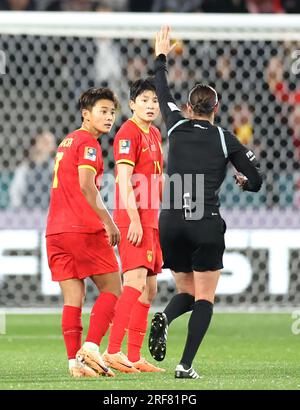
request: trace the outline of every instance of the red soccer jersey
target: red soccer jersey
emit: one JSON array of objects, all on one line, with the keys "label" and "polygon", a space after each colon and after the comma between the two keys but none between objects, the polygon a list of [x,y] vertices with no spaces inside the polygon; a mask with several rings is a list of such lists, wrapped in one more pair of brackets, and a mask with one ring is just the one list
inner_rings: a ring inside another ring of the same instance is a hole
[{"label": "red soccer jersey", "polygon": [[103,163],[101,147],[95,138],[87,131],[79,129],[69,134],[58,147],[54,169],[49,211],[47,225],[46,236],[54,234],[69,232],[94,233],[104,228],[103,223],[89,204],[81,191],[79,183],[79,168],[87,168],[93,170],[95,174],[95,180],[99,189],[99,180],[103,173]]},{"label": "red soccer jersey", "polygon": [[[128,119],[122,126],[116,135],[114,142],[114,156],[116,164],[124,163],[134,166],[132,180],[135,196],[142,225],[146,227],[158,228],[158,213],[160,201],[160,195],[163,165],[163,155],[161,145],[161,135],[158,129],[151,125],[148,133],[142,129],[135,123],[133,119]],[[114,215],[114,219],[119,227],[128,227],[130,224],[130,219],[121,199],[119,192],[119,186],[116,166],[116,199]]]}]

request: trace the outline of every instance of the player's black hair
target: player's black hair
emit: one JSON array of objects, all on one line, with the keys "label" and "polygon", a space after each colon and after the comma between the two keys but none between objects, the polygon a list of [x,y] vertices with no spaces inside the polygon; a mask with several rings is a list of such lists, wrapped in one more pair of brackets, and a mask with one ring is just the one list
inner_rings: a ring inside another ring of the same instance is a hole
[{"label": "player's black hair", "polygon": [[86,91],[82,93],[79,99],[79,108],[82,113],[82,109],[86,109],[91,110],[93,107],[97,102],[97,101],[105,99],[113,102],[116,109],[118,108],[118,102],[117,98],[114,93],[111,89],[102,87],[103,88],[97,88],[93,87],[91,88],[90,88]]},{"label": "player's black hair", "polygon": [[130,100],[135,101],[136,98],[145,91],[152,91],[156,94],[156,90],[153,77],[149,77],[144,79],[140,79],[132,83],[130,87]]},{"label": "player's black hair", "polygon": [[217,93],[214,88],[208,85],[204,84],[196,84],[192,89],[189,94],[188,101],[195,114],[202,115],[210,115],[218,103],[218,97]]}]

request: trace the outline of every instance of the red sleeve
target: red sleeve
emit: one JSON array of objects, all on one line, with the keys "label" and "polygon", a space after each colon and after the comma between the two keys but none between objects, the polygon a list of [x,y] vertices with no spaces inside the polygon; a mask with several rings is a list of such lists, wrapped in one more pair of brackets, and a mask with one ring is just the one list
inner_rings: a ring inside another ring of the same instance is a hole
[{"label": "red sleeve", "polygon": [[125,125],[120,129],[116,135],[114,142],[114,157],[116,164],[122,163],[129,164],[135,166],[136,162],[137,162],[140,150],[140,134],[139,130],[132,127]]},{"label": "red sleeve", "polygon": [[77,156],[78,160],[77,162],[78,168],[87,168],[93,170],[96,174],[100,171],[99,169],[99,165],[102,161],[102,157],[101,148],[99,144],[96,140],[91,139],[80,143],[77,149]]}]

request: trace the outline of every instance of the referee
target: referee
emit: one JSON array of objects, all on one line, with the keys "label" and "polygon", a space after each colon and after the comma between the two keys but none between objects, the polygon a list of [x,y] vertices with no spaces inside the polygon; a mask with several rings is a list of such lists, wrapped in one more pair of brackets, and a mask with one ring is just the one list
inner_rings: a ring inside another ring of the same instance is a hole
[{"label": "referee", "polygon": [[[189,93],[187,108],[187,119],[183,116],[171,95],[167,80],[166,57],[172,49],[170,45],[169,28],[164,26],[156,36],[155,50],[156,54],[155,67],[156,88],[162,115],[168,131],[169,143],[167,178],[180,177],[180,189],[165,189],[164,196],[168,193],[167,204],[165,203],[160,215],[159,228],[165,268],[171,269],[175,280],[178,293],[171,300],[163,313],[157,312],[153,318],[149,338],[149,349],[152,356],[159,361],[165,358],[168,325],[176,318],[186,312],[192,310],[188,325],[187,339],[181,359],[175,370],[175,378],[187,378],[196,379],[200,377],[193,368],[192,364],[199,347],[208,329],[212,317],[215,292],[220,275],[220,271],[223,267],[222,259],[225,248],[224,237],[226,225],[219,212],[219,201],[218,192],[225,177],[227,164],[231,162],[238,172],[235,176],[236,182],[243,190],[257,192],[262,186],[262,177],[258,163],[253,153],[240,143],[236,137],[228,131],[214,125],[214,119],[219,107],[217,93],[212,87],[202,84],[196,84]],[[187,174],[192,176],[192,182],[185,184]],[[197,176],[203,176],[197,182]]]}]

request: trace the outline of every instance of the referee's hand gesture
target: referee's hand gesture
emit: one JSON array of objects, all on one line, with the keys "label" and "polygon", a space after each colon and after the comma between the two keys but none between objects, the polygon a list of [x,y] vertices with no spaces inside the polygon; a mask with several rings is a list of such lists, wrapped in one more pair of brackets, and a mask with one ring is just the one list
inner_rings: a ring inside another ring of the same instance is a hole
[{"label": "referee's hand gesture", "polygon": [[248,181],[247,177],[246,177],[242,174],[238,172],[238,173],[235,174],[234,177],[235,180],[237,185],[242,189],[244,189],[244,187],[247,181]]},{"label": "referee's hand gesture", "polygon": [[170,38],[170,27],[168,26],[163,26],[157,34],[156,32],[155,51],[156,56],[158,56],[161,54],[163,54],[167,56],[174,48],[176,45],[176,41],[175,43],[171,45]]}]

